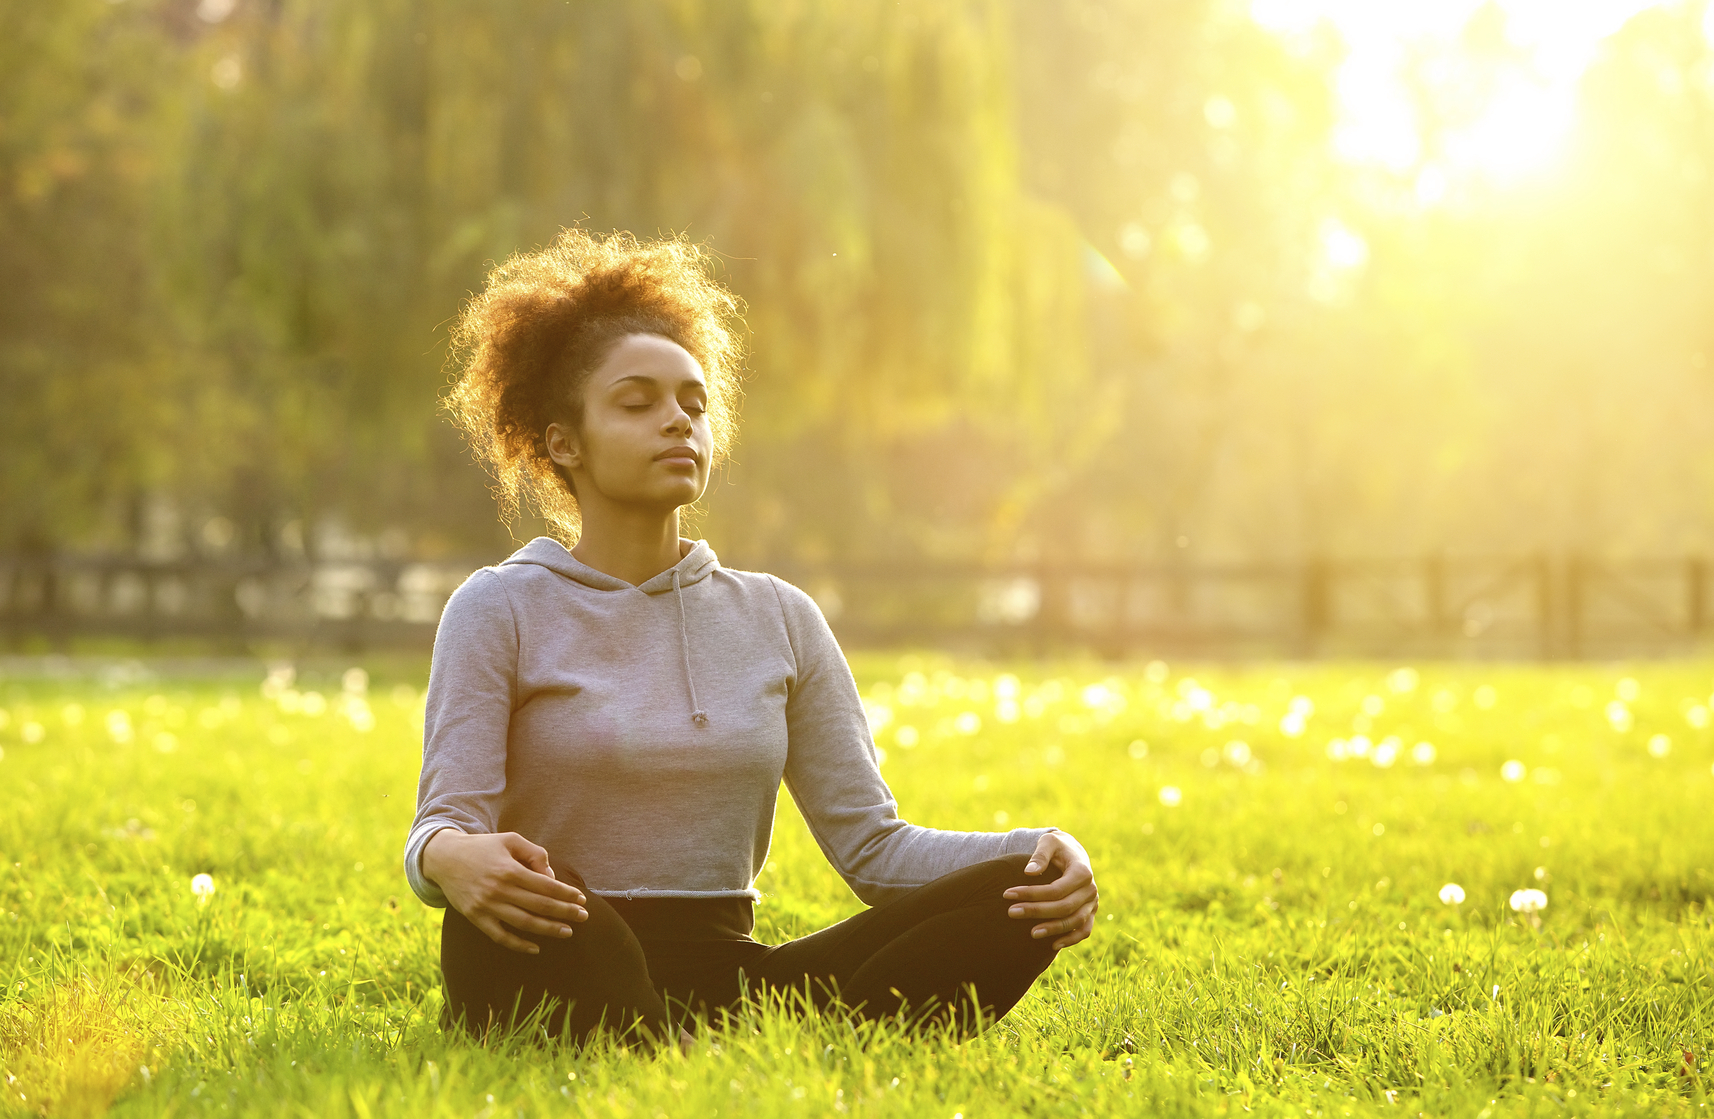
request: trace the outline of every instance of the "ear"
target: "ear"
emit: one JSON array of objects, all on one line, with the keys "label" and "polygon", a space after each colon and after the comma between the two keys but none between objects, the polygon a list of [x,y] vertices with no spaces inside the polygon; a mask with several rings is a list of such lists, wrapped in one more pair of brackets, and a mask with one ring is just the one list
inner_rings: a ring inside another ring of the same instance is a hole
[{"label": "ear", "polygon": [[557,465],[565,469],[578,469],[581,465],[581,448],[574,431],[567,425],[553,423],[548,426],[544,434],[544,439],[550,459]]}]

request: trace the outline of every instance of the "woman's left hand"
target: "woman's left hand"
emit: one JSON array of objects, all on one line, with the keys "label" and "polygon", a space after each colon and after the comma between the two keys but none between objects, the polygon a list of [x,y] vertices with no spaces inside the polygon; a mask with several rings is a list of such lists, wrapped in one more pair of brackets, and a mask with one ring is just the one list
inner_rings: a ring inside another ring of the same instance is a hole
[{"label": "woman's left hand", "polygon": [[1016,919],[1046,920],[1031,930],[1034,937],[1058,936],[1053,945],[1058,950],[1088,939],[1092,932],[1095,914],[1099,907],[1099,897],[1088,855],[1079,843],[1066,832],[1053,831],[1041,838],[1025,869],[1027,874],[1040,874],[1055,866],[1061,868],[1058,878],[1040,885],[1013,887],[1003,895],[1015,903],[1009,908],[1009,916]]}]

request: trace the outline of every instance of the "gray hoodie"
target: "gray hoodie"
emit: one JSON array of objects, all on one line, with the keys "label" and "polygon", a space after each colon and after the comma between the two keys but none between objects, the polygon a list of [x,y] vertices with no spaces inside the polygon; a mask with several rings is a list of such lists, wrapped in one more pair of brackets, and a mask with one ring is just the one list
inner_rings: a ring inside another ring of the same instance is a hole
[{"label": "gray hoodie", "polygon": [[696,542],[678,564],[636,587],[582,564],[557,542],[544,536],[530,542],[501,564],[476,571],[449,599],[437,633],[427,697],[424,754],[416,817],[405,849],[405,871],[415,893],[430,906],[446,906],[444,893],[421,873],[421,848],[442,827],[477,833],[513,831],[546,848],[556,871],[574,867],[595,894],[630,897],[759,897],[752,885],[765,861],[782,777],[825,856],[861,900],[874,905],[971,863],[1031,851],[1048,827],[997,833],[940,831],[903,822],[882,775],[853,676],[818,607],[804,592],[770,575],[723,569],[706,542]]}]

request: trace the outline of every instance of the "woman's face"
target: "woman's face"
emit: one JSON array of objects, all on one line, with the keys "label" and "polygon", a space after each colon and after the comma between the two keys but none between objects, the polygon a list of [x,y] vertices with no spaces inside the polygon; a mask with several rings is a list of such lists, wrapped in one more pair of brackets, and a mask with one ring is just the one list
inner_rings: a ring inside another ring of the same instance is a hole
[{"label": "woman's face", "polygon": [[554,423],[546,431],[549,456],[572,475],[580,502],[586,507],[593,500],[668,510],[694,502],[703,494],[708,481],[712,444],[706,413],[708,385],[697,359],[677,343],[656,334],[631,334],[622,339],[585,381],[581,430]]}]

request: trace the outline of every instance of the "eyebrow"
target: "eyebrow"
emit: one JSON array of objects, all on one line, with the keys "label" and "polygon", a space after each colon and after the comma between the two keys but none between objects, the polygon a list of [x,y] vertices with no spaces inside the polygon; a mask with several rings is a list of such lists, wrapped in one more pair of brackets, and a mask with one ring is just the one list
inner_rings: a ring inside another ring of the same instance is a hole
[{"label": "eyebrow", "polygon": [[[632,374],[619,378],[612,382],[610,387],[617,388],[629,382],[635,382],[652,387],[659,386],[660,382],[657,378],[640,374]],[[679,388],[690,386],[707,392],[707,382],[687,379],[679,383]]]}]

